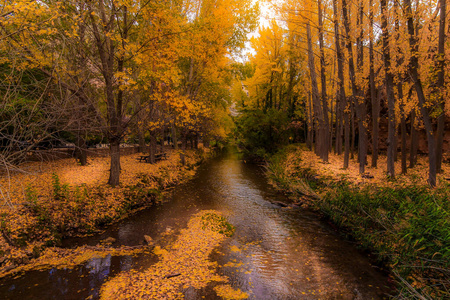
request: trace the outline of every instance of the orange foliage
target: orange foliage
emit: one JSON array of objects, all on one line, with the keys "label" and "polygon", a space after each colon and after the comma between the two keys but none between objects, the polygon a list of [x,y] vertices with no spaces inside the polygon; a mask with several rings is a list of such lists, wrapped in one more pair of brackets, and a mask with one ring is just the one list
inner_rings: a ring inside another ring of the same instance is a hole
[{"label": "orange foliage", "polygon": [[[382,167],[374,168],[369,165],[366,166],[366,172],[364,177],[359,174],[359,165],[357,159],[350,159],[349,165],[349,169],[343,169],[342,166],[343,157],[332,153],[329,154],[329,163],[323,163],[317,155],[312,151],[302,150],[298,147],[296,150],[289,153],[286,159],[286,167],[285,172],[288,174],[293,172],[297,168],[309,168],[320,176],[336,180],[346,179],[355,184],[375,184],[378,186],[389,186],[392,182],[388,178],[385,168]],[[400,175],[396,178],[395,183],[407,183],[425,182],[428,176],[427,158],[423,157],[419,157],[417,166],[412,169],[408,169],[408,174]],[[395,164],[396,173],[401,174],[401,162],[399,159]],[[387,158],[385,155],[380,155],[379,159],[381,167],[385,165]],[[448,164],[443,164],[444,173],[448,174],[450,167]],[[441,174],[438,181],[445,181],[445,176]],[[367,160],[370,161],[370,155]]]},{"label": "orange foliage", "polygon": [[[213,249],[226,239],[226,234],[221,233],[220,227],[224,225],[222,216],[217,211],[202,211],[191,218],[186,229],[182,230],[177,240],[165,249],[155,246],[154,253],[160,256],[160,261],[143,272],[131,271],[120,274],[105,284],[102,288],[101,299],[179,299],[184,297],[182,291],[191,288],[200,289],[206,287],[209,282],[227,282],[229,278],[216,274],[217,263],[210,261],[209,257]],[[226,299],[246,299],[248,295],[225,285],[215,290],[219,295]]]},{"label": "orange foliage", "polygon": [[31,163],[25,166],[27,173],[13,174],[8,178],[5,173],[0,179],[0,186],[4,194],[9,194],[8,202],[12,205],[3,205],[0,210],[1,225],[0,230],[0,253],[3,257],[1,263],[3,270],[8,269],[18,264],[27,263],[30,258],[38,257],[45,246],[57,245],[62,237],[77,234],[94,232],[101,226],[126,217],[131,213],[162,200],[161,190],[191,177],[195,172],[195,168],[202,156],[192,151],[187,151],[185,166],[180,165],[179,152],[172,150],[168,152],[168,159],[155,164],[140,163],[137,159],[140,154],[124,156],[121,160],[123,182],[119,187],[113,188],[105,183],[109,172],[109,159],[105,157],[92,158],[90,164],[84,167],[78,166],[72,158],[46,163]]}]

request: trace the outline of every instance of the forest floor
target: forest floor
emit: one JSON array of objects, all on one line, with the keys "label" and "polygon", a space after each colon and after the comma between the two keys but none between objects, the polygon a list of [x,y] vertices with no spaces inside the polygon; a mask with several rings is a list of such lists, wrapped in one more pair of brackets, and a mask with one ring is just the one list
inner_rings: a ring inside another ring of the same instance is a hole
[{"label": "forest floor", "polygon": [[400,162],[395,163],[398,174],[395,179],[388,177],[386,171],[386,157],[380,156],[378,168],[367,166],[365,175],[361,177],[356,159],[350,160],[349,169],[343,169],[343,157],[331,154],[328,163],[324,163],[303,145],[289,145],[270,158],[267,167],[267,174],[271,183],[277,188],[288,194],[295,202],[309,206],[317,210],[359,243],[361,247],[376,254],[381,264],[387,268],[398,283],[398,298],[417,297],[421,299],[450,299],[450,201],[449,164],[444,163],[443,168],[444,172],[438,175],[438,187],[430,188],[427,183],[428,162],[425,157],[419,157],[417,166],[408,170],[407,174],[400,175]]},{"label": "forest floor", "polygon": [[[413,168],[408,168],[406,174],[401,174],[401,165],[400,154],[395,164],[396,179],[389,178],[387,171],[387,155],[380,155],[378,160],[377,167],[371,167],[372,156],[370,154],[367,158],[368,163],[365,168],[365,176],[359,175],[359,164],[356,157],[349,160],[349,165],[348,169],[343,169],[343,155],[337,155],[333,153],[329,153],[329,162],[325,163],[312,151],[307,151],[301,150],[301,161],[297,160],[298,153],[294,152],[290,152],[286,162],[288,167],[289,165],[302,168],[309,168],[319,175],[328,178],[335,180],[346,180],[356,185],[374,184],[378,186],[390,186],[400,184],[426,184],[428,176],[428,160],[427,156],[418,156],[417,165]],[[437,183],[442,184],[450,182],[450,164],[444,162],[442,166],[443,172],[437,175]]]},{"label": "forest floor", "polygon": [[70,236],[90,234],[98,231],[107,225],[127,217],[131,214],[146,207],[162,202],[162,190],[185,181],[194,175],[197,167],[209,154],[209,149],[202,148],[196,151],[186,150],[186,165],[180,165],[180,152],[167,148],[167,159],[154,164],[139,162],[140,153],[121,157],[121,184],[114,188],[106,184],[109,176],[109,157],[89,157],[87,166],[79,166],[75,159],[65,159],[48,162],[34,162],[23,165],[20,172],[0,175],[0,276],[6,275],[21,265],[26,265],[40,257],[47,257],[50,246],[58,246],[62,238]]}]

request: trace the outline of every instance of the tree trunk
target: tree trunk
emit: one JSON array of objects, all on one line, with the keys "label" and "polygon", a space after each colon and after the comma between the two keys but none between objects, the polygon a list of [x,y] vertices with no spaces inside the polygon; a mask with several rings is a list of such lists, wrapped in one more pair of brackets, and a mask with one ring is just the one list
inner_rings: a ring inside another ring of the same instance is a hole
[{"label": "tree trunk", "polygon": [[380,106],[380,102],[376,94],[375,80],[374,67],[374,61],[373,42],[374,38],[373,31],[373,0],[369,0],[369,20],[370,24],[369,35],[369,85],[371,101],[372,109],[372,167],[377,167],[378,156],[379,148],[378,150],[379,142],[379,120]]},{"label": "tree trunk", "polygon": [[178,143],[176,127],[174,123],[172,123],[172,140],[174,147],[175,150],[178,150]]},{"label": "tree trunk", "polygon": [[383,52],[385,72],[386,90],[388,106],[388,125],[387,160],[387,173],[391,178],[395,178],[395,167],[394,162],[395,150],[395,131],[396,127],[395,112],[395,101],[393,87],[393,77],[391,71],[391,65],[389,49],[389,34],[387,26],[386,8],[387,4],[387,0],[380,0],[382,37],[383,41]]},{"label": "tree trunk", "polygon": [[436,170],[438,173],[442,172],[442,153],[443,143],[445,128],[445,100],[443,95],[445,86],[445,47],[445,42],[446,38],[445,29],[446,7],[446,0],[440,0],[440,15],[439,30],[438,53],[438,70],[437,79],[436,90],[438,94],[438,104],[440,108],[440,112],[439,116],[437,120],[436,149]]},{"label": "tree trunk", "polygon": [[185,129],[182,134],[182,145],[180,154],[181,164],[184,166],[186,164],[185,157],[185,153],[187,146],[187,135],[185,131]]},{"label": "tree trunk", "polygon": [[[398,75],[397,82],[397,88],[399,104],[400,114],[400,118],[401,154],[401,164],[402,174],[407,174],[407,161],[406,138],[406,118],[404,112],[405,103],[404,105],[403,80],[404,74],[400,71]],[[398,2],[394,1],[395,24],[396,40],[399,41],[400,39],[400,28],[399,21]],[[397,43],[397,50],[399,54],[396,62],[396,66],[399,70],[403,62],[403,50]],[[396,156],[395,161],[397,161],[398,151],[397,144],[395,150]],[[398,135],[397,133],[396,143],[398,144]]]},{"label": "tree trunk", "polygon": [[114,138],[110,138],[110,174],[108,182],[108,184],[112,186],[113,187],[117,186],[119,184],[120,174],[120,139],[118,138],[112,137]]},{"label": "tree trunk", "polygon": [[321,80],[321,95],[323,115],[323,121],[321,125],[321,129],[322,133],[320,138],[322,139],[321,144],[321,157],[324,162],[328,162],[328,156],[330,148],[329,138],[330,134],[329,121],[328,112],[328,108],[327,91],[326,84],[325,61],[324,47],[323,28],[323,21],[322,4],[322,0],[318,0],[319,41],[320,56]]},{"label": "tree trunk", "polygon": [[404,115],[404,110],[402,106],[401,113],[401,151],[402,155],[401,156],[401,160],[402,174],[406,174],[407,172],[407,140],[406,138],[407,134],[406,123],[406,119]]},{"label": "tree trunk", "polygon": [[320,156],[323,159],[322,153],[324,152],[324,141],[327,142],[327,134],[324,135],[325,130],[327,130],[324,121],[323,110],[321,106],[318,87],[316,70],[315,68],[314,55],[312,47],[312,39],[311,35],[310,24],[308,23],[306,24],[307,30],[308,56],[308,65],[310,72],[311,83],[312,91],[312,100],[315,122],[317,127],[316,132],[316,154]]},{"label": "tree trunk", "polygon": [[198,150],[199,140],[199,135],[197,134],[195,134],[194,139],[194,149]]},{"label": "tree trunk", "polygon": [[[363,175],[365,171],[365,167],[367,160],[367,130],[365,126],[367,115],[367,110],[364,95],[358,87],[358,92],[355,99],[356,101],[356,111],[358,119],[358,145],[359,173]],[[357,68],[359,76],[362,76],[363,72],[363,61],[364,57],[363,46],[364,31],[363,30],[363,5],[361,0],[359,0],[358,4],[358,8],[357,25],[359,27],[360,33],[357,39]]]},{"label": "tree trunk", "polygon": [[[426,106],[426,101],[418,71],[419,67],[419,63],[417,55],[412,55],[410,59],[409,69],[409,73],[414,83],[418,99],[419,105],[427,136],[428,145],[429,169],[429,173],[428,182],[432,187],[436,187],[436,141],[433,132],[433,128],[430,115],[427,107]],[[409,38],[410,51],[413,53],[418,53],[418,46],[417,37],[415,34],[411,4],[411,0],[404,0],[406,14],[407,16],[407,23]]]},{"label": "tree trunk", "polygon": [[[329,151],[331,152],[333,148],[334,127],[334,109],[333,98],[335,97],[330,97],[330,113],[329,132],[329,141],[328,143],[329,147]],[[333,88],[332,89],[333,91]]]},{"label": "tree trunk", "polygon": [[417,161],[418,141],[418,133],[415,126],[415,122],[416,116],[415,110],[414,108],[411,112],[411,118],[410,116],[411,121],[411,125],[410,138],[411,138],[410,145],[410,162],[409,167],[412,168],[416,165]]},{"label": "tree trunk", "polygon": [[308,116],[307,141],[306,141],[308,149],[311,150],[312,150],[313,140],[313,122],[312,109],[312,105],[311,92],[308,92]]},{"label": "tree trunk", "polygon": [[162,126],[161,131],[161,139],[160,152],[163,153],[164,151],[165,135],[165,126]]},{"label": "tree trunk", "polygon": [[[355,127],[355,120],[354,103],[351,103],[351,146],[350,151],[351,159],[354,159],[355,145],[356,130]],[[352,98],[354,98],[353,96]]]},{"label": "tree trunk", "polygon": [[76,158],[77,158],[80,165],[82,166],[86,166],[87,164],[87,146],[85,140],[80,134],[77,135],[76,144]]},{"label": "tree trunk", "polygon": [[[352,45],[350,24],[348,11],[347,0],[342,0],[342,11],[344,20],[344,24],[346,35],[346,46],[348,53],[349,74],[350,82],[351,82],[354,104],[356,112],[358,115],[359,123],[358,121],[360,145],[359,149],[363,151],[362,155],[359,155],[359,171],[361,174],[364,173],[366,160],[364,152],[366,145],[363,145],[365,138],[365,134],[366,130],[364,126],[364,120],[365,116],[364,111],[365,104],[363,99],[362,99],[360,91],[356,83],[355,72],[355,68],[353,58],[353,49]],[[354,137],[355,132],[354,125],[354,115],[352,111],[352,146],[351,154],[353,159]],[[360,59],[360,52],[358,52],[358,68],[361,64],[362,67],[362,56]],[[360,37],[359,36],[358,40],[362,47],[362,41],[359,41]],[[360,18],[358,15],[358,21]],[[361,14],[361,11],[358,12]],[[361,49],[357,49],[362,51]]]},{"label": "tree trunk", "polygon": [[344,168],[348,168],[349,160],[349,148],[350,144],[349,140],[350,132],[349,122],[350,118],[347,107],[347,102],[345,93],[344,82],[343,54],[341,49],[341,45],[339,27],[339,12],[337,8],[337,0],[333,0],[334,25],[335,39],[336,57],[337,61],[338,85],[338,98],[337,102],[339,103],[339,120],[338,139],[336,143],[338,150],[337,154],[342,154],[342,127],[344,127],[345,152],[344,155]]}]

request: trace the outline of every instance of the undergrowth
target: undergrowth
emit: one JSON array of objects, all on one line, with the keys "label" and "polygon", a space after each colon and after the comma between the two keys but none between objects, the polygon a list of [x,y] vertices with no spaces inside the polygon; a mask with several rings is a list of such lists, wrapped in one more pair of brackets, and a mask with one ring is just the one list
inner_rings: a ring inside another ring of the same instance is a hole
[{"label": "undergrowth", "polygon": [[378,259],[393,272],[398,282],[397,299],[450,299],[450,204],[448,200],[450,193],[450,184],[441,184],[439,188],[433,189],[423,185],[393,183],[388,187],[379,187],[375,185],[354,185],[345,178],[319,178],[312,169],[300,168],[298,163],[302,158],[288,155],[293,148],[287,148],[274,156],[268,164],[267,173],[269,178],[275,186],[298,197],[309,196],[309,204],[323,213],[339,226],[343,228],[365,248],[377,254]]}]

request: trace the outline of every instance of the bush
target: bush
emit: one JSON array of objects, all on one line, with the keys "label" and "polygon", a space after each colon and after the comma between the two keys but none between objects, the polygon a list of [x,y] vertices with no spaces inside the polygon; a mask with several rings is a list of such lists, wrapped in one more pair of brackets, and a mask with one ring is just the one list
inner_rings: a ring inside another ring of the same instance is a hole
[{"label": "bush", "polygon": [[265,157],[266,153],[273,153],[282,146],[288,144],[291,133],[289,129],[289,120],[284,112],[272,109],[271,109],[266,112],[259,110],[245,110],[236,121],[237,125],[237,135],[239,138],[239,144],[251,154],[255,154],[261,157]]}]

